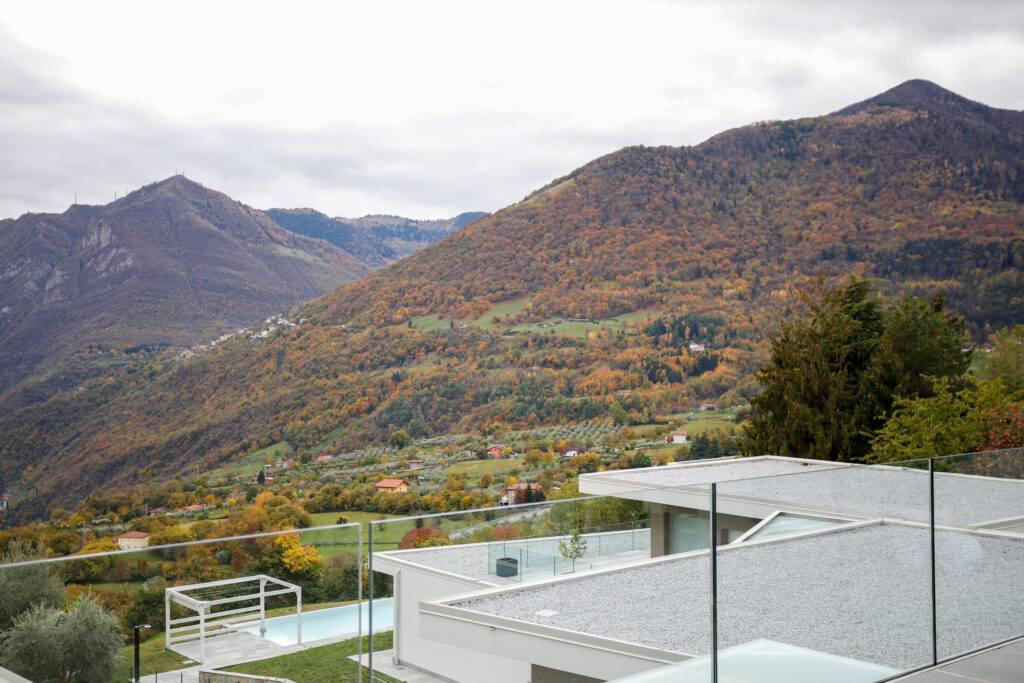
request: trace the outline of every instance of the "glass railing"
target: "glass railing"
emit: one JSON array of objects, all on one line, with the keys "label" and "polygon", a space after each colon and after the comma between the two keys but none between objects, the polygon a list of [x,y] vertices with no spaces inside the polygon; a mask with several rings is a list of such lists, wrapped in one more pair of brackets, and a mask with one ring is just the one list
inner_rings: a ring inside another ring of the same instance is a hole
[{"label": "glass railing", "polygon": [[938,458],[934,460],[935,568],[936,658],[942,661],[1024,633],[1024,517],[1024,448],[1003,451]]},{"label": "glass railing", "polygon": [[[698,546],[700,521],[712,550],[680,557],[674,564],[707,564],[705,595],[710,605],[708,619],[673,624],[679,641],[694,644],[682,662],[613,680],[752,683],[840,681],[870,683],[926,668],[1024,635],[1024,448],[871,466],[844,466],[748,478],[731,478],[709,485],[706,504],[693,506],[692,484],[677,491],[692,509],[677,511],[687,535],[683,542]],[[802,520],[781,534],[758,535],[757,530],[785,516]],[[677,584],[671,594],[681,615],[698,596]],[[650,611],[639,610],[654,629]],[[696,576],[696,565],[680,574]],[[706,625],[709,633],[702,638],[698,631]],[[701,578],[686,585],[700,586]]]},{"label": "glass railing", "polygon": [[[189,542],[110,552],[110,542],[86,533],[86,554],[33,559],[33,547],[9,541],[0,574],[0,630],[23,635],[7,639],[0,664],[33,680],[47,676],[33,666],[68,665],[10,645],[60,633],[51,611],[59,608],[95,633],[113,629],[117,648],[113,675],[94,680],[177,680],[172,672],[198,667],[274,675],[265,663],[311,646],[346,653],[335,680],[386,680],[394,667],[415,666],[455,680],[473,680],[480,666],[498,667],[523,680],[556,672],[609,680],[755,683],[829,681],[868,683],[929,666],[1024,634],[1024,448],[877,466],[761,462],[753,476],[742,477],[746,464],[676,470],[676,480],[659,482],[660,468],[613,472],[619,494],[405,517],[344,512],[360,522],[288,531],[204,539],[223,528],[215,524],[179,525],[175,533],[192,532]],[[73,604],[80,595],[102,607],[105,618]],[[59,651],[80,652],[78,642],[67,633]],[[132,637],[140,632],[140,667],[135,670]],[[154,528],[154,537],[176,537]]]},{"label": "glass railing", "polygon": [[[149,538],[186,537],[195,525],[185,524],[173,527],[173,534],[157,528],[148,539],[132,533],[120,542],[146,545],[137,549],[107,550],[117,542],[112,538],[87,538],[80,553],[64,557],[41,557],[40,546],[20,541],[8,542],[0,569],[0,630],[4,635],[0,666],[31,681],[61,680],[69,670],[74,674],[67,680],[176,681],[188,670],[227,667],[281,655],[312,645],[342,642],[357,655],[370,646],[363,637],[368,631],[369,607],[362,598],[366,581],[364,528],[358,523],[215,538],[218,525],[200,525],[209,538],[149,546]],[[377,623],[390,625],[390,602],[374,606]],[[355,663],[351,662],[351,680],[362,679]],[[40,647],[48,647],[48,655],[40,657]]]},{"label": "glass railing", "polygon": [[[482,581],[523,582],[625,563],[650,556],[649,506],[643,502],[611,497],[587,497],[506,507],[427,515],[421,517],[385,520],[374,526],[374,549],[380,548],[375,538],[389,538],[394,545],[393,557]],[[428,549],[452,545],[462,546],[462,550],[433,552]]]},{"label": "glass railing", "polygon": [[[795,683],[799,681],[875,681],[931,662],[929,567],[929,537],[926,525],[893,523],[881,520],[928,521],[928,471],[896,467],[884,468],[838,467],[715,484],[717,597],[716,632],[719,680]],[[815,514],[841,514],[864,522],[813,528],[795,528],[793,534],[732,544],[751,521],[775,510]]]}]

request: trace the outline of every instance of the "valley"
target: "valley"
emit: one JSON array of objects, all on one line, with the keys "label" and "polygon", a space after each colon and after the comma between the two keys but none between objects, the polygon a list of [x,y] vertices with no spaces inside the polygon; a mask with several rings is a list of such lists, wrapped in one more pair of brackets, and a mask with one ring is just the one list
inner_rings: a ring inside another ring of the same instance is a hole
[{"label": "valley", "polygon": [[[757,124],[723,133],[695,147],[629,147],[591,162],[493,215],[481,217],[413,255],[384,267],[286,314],[295,327],[281,327],[255,339],[239,336],[186,360],[171,349],[121,359],[103,376],[43,377],[4,398],[1,420],[0,472],[6,487],[28,492],[8,514],[11,520],[34,518],[59,505],[75,505],[101,486],[114,489],[214,470],[285,441],[294,452],[359,452],[382,447],[400,429],[414,440],[600,422],[643,424],[707,404],[720,408],[741,407],[761,391],[754,375],[766,363],[781,321],[801,312],[800,296],[818,275],[835,284],[853,275],[871,278],[879,296],[944,296],[945,306],[962,314],[974,343],[985,343],[990,332],[1019,322],[1024,281],[1024,114],[987,108],[923,81],[911,81],[869,100],[823,117]],[[311,216],[324,232],[336,224]]]}]

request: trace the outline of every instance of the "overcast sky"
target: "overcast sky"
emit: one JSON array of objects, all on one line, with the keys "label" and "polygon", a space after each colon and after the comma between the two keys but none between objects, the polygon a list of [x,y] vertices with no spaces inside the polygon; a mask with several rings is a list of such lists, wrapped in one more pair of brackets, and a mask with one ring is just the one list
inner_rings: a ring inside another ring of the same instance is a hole
[{"label": "overcast sky", "polygon": [[1024,110],[1024,2],[969,2],[965,0],[769,2],[580,1],[358,2],[209,2],[36,2],[0,0],[0,218],[31,211],[64,211],[72,202],[97,203],[178,172],[258,208],[309,206],[335,216],[391,213],[421,218],[446,217],[467,210],[495,211],[590,160],[628,145],[693,145],[722,130],[756,121],[825,114],[919,76],[991,106]]}]

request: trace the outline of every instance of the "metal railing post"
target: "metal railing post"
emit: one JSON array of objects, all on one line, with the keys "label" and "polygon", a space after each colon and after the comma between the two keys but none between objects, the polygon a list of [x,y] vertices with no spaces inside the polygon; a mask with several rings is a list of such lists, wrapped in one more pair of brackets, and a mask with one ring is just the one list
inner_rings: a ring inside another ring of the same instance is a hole
[{"label": "metal railing post", "polygon": [[199,608],[199,618],[200,640],[200,663],[205,663],[205,623],[206,607],[205,603],[200,603]]},{"label": "metal railing post", "polygon": [[373,681],[373,654],[374,650],[373,635],[373,605],[374,593],[373,558],[373,522],[371,521],[369,525],[369,542],[368,565],[368,591],[369,595],[368,606],[368,632],[369,636],[368,655],[368,660],[369,680]]},{"label": "metal railing post", "polygon": [[363,594],[362,590],[363,578],[363,565],[361,560],[362,550],[362,524],[357,525],[357,537],[358,541],[357,554],[357,601],[358,607],[357,650],[359,663],[358,670],[358,683],[362,683],[362,624]]},{"label": "metal railing post", "polygon": [[171,617],[170,594],[165,589],[165,651],[169,650],[171,633]]},{"label": "metal railing post", "polygon": [[717,500],[717,484],[712,482],[710,490],[709,522],[710,532],[709,546],[710,562],[710,610],[711,632],[711,683],[718,683],[717,605]]},{"label": "metal railing post", "polygon": [[266,632],[265,613],[265,595],[266,578],[260,578],[260,594],[259,598],[260,612],[260,629],[261,635]]},{"label": "metal railing post", "polygon": [[932,652],[933,665],[938,665],[937,632],[937,601],[936,578],[935,509],[934,470],[934,458],[929,458],[928,464],[929,478],[929,526],[930,548],[930,569]]},{"label": "metal railing post", "polygon": [[302,642],[302,629],[301,625],[302,613],[302,600],[301,587],[296,592],[297,605],[296,614],[297,641],[301,646]]}]

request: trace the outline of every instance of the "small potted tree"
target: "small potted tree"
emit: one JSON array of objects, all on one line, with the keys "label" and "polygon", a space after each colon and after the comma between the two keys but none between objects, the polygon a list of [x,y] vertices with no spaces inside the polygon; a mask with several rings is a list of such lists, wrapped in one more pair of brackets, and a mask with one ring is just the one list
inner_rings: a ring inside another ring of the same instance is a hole
[{"label": "small potted tree", "polygon": [[571,572],[575,572],[575,561],[584,556],[587,548],[587,541],[581,537],[581,530],[577,527],[567,539],[563,539],[559,541],[559,550],[564,559],[572,560]]}]

